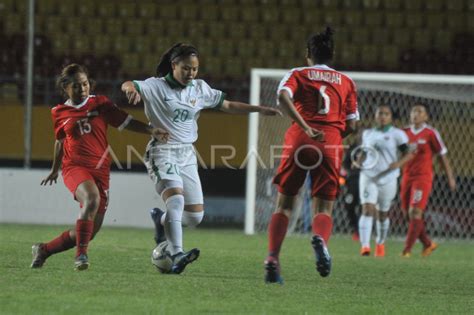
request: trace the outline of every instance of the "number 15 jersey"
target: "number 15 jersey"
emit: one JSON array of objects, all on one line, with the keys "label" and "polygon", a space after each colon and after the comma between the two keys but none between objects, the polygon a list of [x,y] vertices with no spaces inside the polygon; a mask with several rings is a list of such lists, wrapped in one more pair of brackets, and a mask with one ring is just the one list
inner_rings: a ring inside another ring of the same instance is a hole
[{"label": "number 15 jersey", "polygon": [[313,66],[296,68],[287,73],[280,83],[278,91],[286,90],[292,98],[297,111],[309,125],[318,129],[335,128],[344,131],[347,120],[359,119],[359,115],[357,105],[357,96],[355,84],[348,76],[337,71],[325,65],[315,65]]}]

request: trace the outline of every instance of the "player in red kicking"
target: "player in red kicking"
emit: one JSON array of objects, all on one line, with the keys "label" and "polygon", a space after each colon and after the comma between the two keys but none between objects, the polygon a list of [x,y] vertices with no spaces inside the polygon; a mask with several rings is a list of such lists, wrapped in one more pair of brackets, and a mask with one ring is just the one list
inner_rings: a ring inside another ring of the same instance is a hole
[{"label": "player in red kicking", "polygon": [[84,67],[77,64],[70,64],[63,69],[57,81],[59,90],[67,97],[67,101],[54,107],[52,113],[55,135],[54,158],[51,172],[46,178],[42,180],[41,185],[57,183],[59,169],[62,163],[62,173],[65,185],[72,193],[81,206],[79,218],[76,222],[75,229],[67,230],[59,236],[47,243],[39,243],[32,246],[33,259],[31,268],[41,268],[46,260],[51,255],[76,247],[75,270],[86,270],[89,265],[87,254],[88,243],[100,229],[107,208],[110,166],[110,159],[108,155],[107,128],[110,125],[120,130],[125,129],[145,134],[150,134],[162,141],[167,141],[167,133],[161,129],[153,129],[146,124],[136,120],[113,104],[107,97],[89,94],[91,87],[87,71]]},{"label": "player in red kicking", "polygon": [[412,125],[404,130],[408,136],[410,145],[413,146],[414,154],[414,158],[405,165],[401,184],[401,204],[404,211],[408,210],[409,220],[409,226],[404,251],[403,249],[402,256],[407,258],[411,256],[411,249],[418,238],[423,244],[422,256],[428,256],[437,248],[437,244],[430,240],[426,232],[425,223],[423,217],[424,210],[428,201],[432,186],[433,176],[432,159],[434,155],[438,155],[440,163],[446,174],[450,190],[455,192],[456,184],[450,164],[446,155],[447,149],[442,140],[437,130],[426,124],[428,117],[427,108],[421,104],[417,104],[411,108],[410,119]]},{"label": "player in red kicking", "polygon": [[312,244],[316,257],[316,267],[322,277],[328,276],[331,269],[331,258],[327,249],[327,244],[332,231],[332,221],[331,214],[338,191],[340,170],[342,159],[342,138],[355,130],[358,117],[356,88],[354,82],[347,76],[327,66],[326,63],[331,61],[334,54],[333,31],[328,27],[324,32],[311,36],[307,43],[307,67],[292,69],[282,80],[278,89],[278,100],[281,107],[292,120],[292,124],[286,132],[282,157],[274,182],[278,187],[277,207],[269,222],[268,233],[268,256],[265,261],[265,282],[270,283],[282,283],[279,261],[279,252],[287,230],[288,224],[295,202],[295,198],[306,177],[307,172],[310,172],[312,183],[312,204],[314,216],[312,223]]}]

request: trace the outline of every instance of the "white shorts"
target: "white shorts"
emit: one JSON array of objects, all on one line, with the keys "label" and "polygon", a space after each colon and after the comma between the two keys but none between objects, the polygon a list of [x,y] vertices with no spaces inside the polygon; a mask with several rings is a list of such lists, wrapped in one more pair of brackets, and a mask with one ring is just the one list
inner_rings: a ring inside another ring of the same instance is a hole
[{"label": "white shorts", "polygon": [[185,205],[199,204],[203,204],[203,194],[200,180],[198,172],[196,153],[192,144],[166,145],[154,145],[155,141],[151,140],[147,146],[145,157],[145,164],[151,179],[157,185],[161,184],[165,181],[173,182],[178,187],[183,189],[184,195]]},{"label": "white shorts", "polygon": [[371,178],[365,175],[361,171],[359,183],[360,204],[372,204],[376,205],[377,210],[383,211],[385,212],[389,211],[391,204],[395,197],[397,192],[397,178],[393,178],[393,179],[383,184],[379,184]]}]

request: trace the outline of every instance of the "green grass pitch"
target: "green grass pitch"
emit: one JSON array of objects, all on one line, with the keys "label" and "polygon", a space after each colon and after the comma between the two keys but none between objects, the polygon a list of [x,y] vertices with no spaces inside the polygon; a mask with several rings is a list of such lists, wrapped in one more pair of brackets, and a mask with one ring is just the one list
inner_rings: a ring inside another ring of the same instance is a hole
[{"label": "green grass pitch", "polygon": [[403,259],[399,256],[403,243],[391,240],[387,245],[387,258],[358,257],[359,246],[346,236],[334,236],[329,244],[333,259],[333,272],[328,278],[321,278],[315,270],[312,251],[308,237],[287,237],[281,255],[282,273],[285,280],[285,285],[265,285],[263,281],[263,262],[266,252],[266,235],[246,236],[239,231],[198,229],[185,231],[185,244],[186,248],[197,247],[201,248],[201,257],[180,275],[162,275],[150,264],[150,255],[153,247],[152,230],[104,228],[91,244],[89,251],[90,269],[83,272],[73,271],[73,250],[50,257],[43,269],[33,270],[29,268],[32,243],[51,239],[63,231],[65,227],[54,226],[0,225],[1,248],[0,293],[0,314],[7,314],[389,314],[474,314],[474,254],[472,242],[444,242],[431,257],[421,258],[418,253],[420,244],[416,247],[412,259]]}]

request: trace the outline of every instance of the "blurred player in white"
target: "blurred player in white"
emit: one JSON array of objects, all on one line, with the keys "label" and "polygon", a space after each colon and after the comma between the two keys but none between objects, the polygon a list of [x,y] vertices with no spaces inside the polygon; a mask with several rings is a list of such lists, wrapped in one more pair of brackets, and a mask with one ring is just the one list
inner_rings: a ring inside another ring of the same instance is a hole
[{"label": "blurred player in white", "polygon": [[243,114],[253,112],[258,112],[264,115],[275,115],[280,114],[279,110],[261,106],[254,106],[243,103],[225,100],[225,93],[212,88],[204,81],[196,78],[199,66],[199,54],[197,49],[190,45],[178,43],[164,53],[157,68],[157,77],[152,77],[142,81],[128,81],[122,84],[122,88],[131,104],[136,104],[142,99],[145,106],[145,113],[151,125],[164,129],[169,133],[168,144],[162,144],[152,138],[147,147],[145,160],[150,176],[154,182],[156,191],[164,200],[166,207],[166,213],[156,208],[152,210],[152,217],[155,223],[155,239],[158,244],[166,239],[170,244],[169,249],[173,259],[172,273],[180,274],[187,265],[198,258],[200,251],[196,248],[184,253],[182,238],[182,224],[186,226],[196,226],[201,222],[204,215],[203,195],[197,167],[197,160],[193,145],[198,136],[198,130],[197,121],[201,110],[211,108],[234,114]]},{"label": "blurred player in white", "polygon": [[310,173],[312,185],[311,189],[313,213],[312,230],[312,246],[315,253],[317,270],[322,277],[329,276],[331,269],[331,259],[327,246],[332,230],[332,211],[339,188],[339,177],[342,159],[342,138],[355,130],[358,117],[356,88],[354,82],[347,76],[327,66],[326,63],[331,62],[334,52],[333,31],[328,27],[325,31],[311,36],[307,43],[306,55],[308,66],[292,69],[281,81],[278,90],[278,100],[281,107],[293,122],[286,132],[281,162],[273,181],[278,187],[277,207],[270,220],[268,230],[268,255],[265,261],[265,282],[270,283],[283,283],[280,275],[279,254],[288,226],[289,218],[294,207],[296,197],[305,180],[307,173]]},{"label": "blurred player in white", "polygon": [[385,257],[385,242],[390,225],[390,220],[387,215],[397,192],[397,180],[400,174],[400,169],[413,155],[409,153],[408,138],[402,130],[392,125],[392,109],[387,105],[382,105],[377,108],[375,116],[376,127],[365,130],[362,134],[362,142],[356,165],[361,168],[359,183],[360,200],[362,207],[362,214],[359,220],[359,234],[361,246],[360,255],[369,256],[371,252],[370,243],[374,216],[376,216],[376,244],[375,257]]}]

